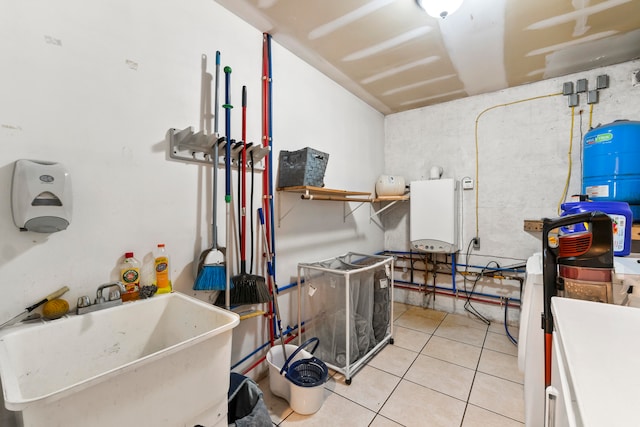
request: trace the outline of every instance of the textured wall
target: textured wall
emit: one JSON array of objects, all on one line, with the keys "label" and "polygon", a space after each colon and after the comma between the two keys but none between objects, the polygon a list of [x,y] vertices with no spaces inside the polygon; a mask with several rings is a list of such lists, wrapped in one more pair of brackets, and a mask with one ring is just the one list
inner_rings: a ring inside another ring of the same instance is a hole
[{"label": "textured wall", "polygon": [[[593,107],[592,122],[594,126],[620,119],[640,120],[638,101],[640,86],[631,85],[631,72],[640,68],[640,60],[564,77],[388,116],[385,123],[385,173],[402,175],[409,181],[427,178],[432,165],[444,167],[444,177],[452,177],[459,180],[466,176],[476,179],[476,160],[478,165],[478,179],[473,190],[463,191],[461,262],[465,262],[465,255],[470,241],[476,234],[477,225],[482,248],[474,253],[469,263],[483,266],[494,260],[503,266],[523,262],[533,253],[541,250],[540,234],[523,231],[523,220],[558,216],[557,209],[562,196],[569,171],[569,149],[572,162],[568,195],[580,192],[581,166],[581,136],[589,130],[590,110],[582,93],[579,106],[575,108],[572,139],[572,111],[563,95],[525,101],[529,99],[561,92],[563,82],[587,78],[591,87],[595,87],[595,76],[607,73],[610,77],[610,88],[600,91],[600,102]],[[408,251],[408,206],[399,206],[385,215],[385,249]],[[480,288],[486,292],[517,296],[517,286],[491,282]],[[476,195],[478,200],[478,219],[476,223]]]}]

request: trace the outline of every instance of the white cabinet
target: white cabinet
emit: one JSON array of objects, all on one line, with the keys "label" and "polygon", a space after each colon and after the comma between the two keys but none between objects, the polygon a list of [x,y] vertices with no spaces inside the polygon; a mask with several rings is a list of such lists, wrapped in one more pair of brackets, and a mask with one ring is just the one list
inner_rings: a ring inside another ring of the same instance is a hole
[{"label": "white cabinet", "polygon": [[640,414],[638,399],[640,392],[640,370],[637,365],[640,355],[640,309],[631,307],[554,297],[551,301],[555,327],[553,345],[552,387],[546,391],[557,390],[557,397],[549,407],[555,422],[554,426],[588,426],[639,426]]}]

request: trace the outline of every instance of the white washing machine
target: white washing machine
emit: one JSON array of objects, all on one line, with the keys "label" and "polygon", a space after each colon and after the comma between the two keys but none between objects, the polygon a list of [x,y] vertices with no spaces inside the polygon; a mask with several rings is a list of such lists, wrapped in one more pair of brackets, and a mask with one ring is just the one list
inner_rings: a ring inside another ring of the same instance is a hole
[{"label": "white washing machine", "polygon": [[518,342],[518,367],[524,375],[525,425],[535,427],[544,426],[544,400],[545,396],[544,377],[544,334],[541,317],[543,310],[543,260],[541,252],[533,254],[527,261],[525,283],[521,300],[520,323]]},{"label": "white washing machine", "polygon": [[[544,425],[544,401],[545,397],[544,356],[544,332],[542,326],[543,303],[544,299],[543,288],[543,261],[542,252],[533,254],[527,261],[525,283],[521,300],[520,325],[518,341],[518,366],[524,377],[525,425],[529,427],[538,427]],[[634,292],[640,300],[640,260],[635,253],[628,257],[614,257],[614,277],[613,282],[614,304],[628,305],[627,290],[629,285],[634,285]]]}]

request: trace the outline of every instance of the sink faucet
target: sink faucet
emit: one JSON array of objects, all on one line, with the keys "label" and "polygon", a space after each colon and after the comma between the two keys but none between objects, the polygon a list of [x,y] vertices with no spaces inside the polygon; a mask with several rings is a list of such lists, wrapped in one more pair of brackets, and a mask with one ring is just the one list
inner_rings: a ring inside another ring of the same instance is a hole
[{"label": "sink faucet", "polygon": [[[76,311],[78,315],[87,313],[115,306],[122,304],[122,300],[121,295],[127,291],[125,287],[120,281],[115,281],[100,285],[97,289],[96,294],[96,298],[93,304],[88,296],[83,296],[78,299],[77,307]],[[111,291],[107,299],[102,295],[103,289],[111,288],[112,287],[116,287],[120,289]]]},{"label": "sink faucet", "polygon": [[121,299],[121,295],[126,292],[126,288],[122,283],[118,281],[107,283],[101,285],[97,288],[96,295],[96,302],[97,304],[101,303],[105,303],[107,301],[102,295],[102,290],[108,288],[116,286],[118,287],[120,292],[118,297],[112,299],[112,294],[110,294],[108,300],[110,301],[114,299]]}]

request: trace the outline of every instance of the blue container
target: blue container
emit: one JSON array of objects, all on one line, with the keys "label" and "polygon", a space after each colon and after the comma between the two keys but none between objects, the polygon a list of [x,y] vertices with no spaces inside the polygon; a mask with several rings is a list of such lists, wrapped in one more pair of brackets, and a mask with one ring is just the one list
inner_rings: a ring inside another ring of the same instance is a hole
[{"label": "blue container", "polygon": [[621,120],[592,129],[584,136],[583,153],[582,192],[594,201],[614,201],[627,202],[630,206],[634,217],[640,221],[640,121],[633,121]]},{"label": "blue container", "polygon": [[[561,216],[564,216],[587,212],[599,211],[607,214],[612,219],[613,231],[613,248],[615,256],[626,256],[630,254],[631,250],[632,224],[633,216],[629,204],[625,202],[590,202],[568,202],[561,205],[562,211]],[[571,232],[586,231],[586,226],[581,224],[576,224],[569,227],[563,228],[562,231],[566,233]]]}]

